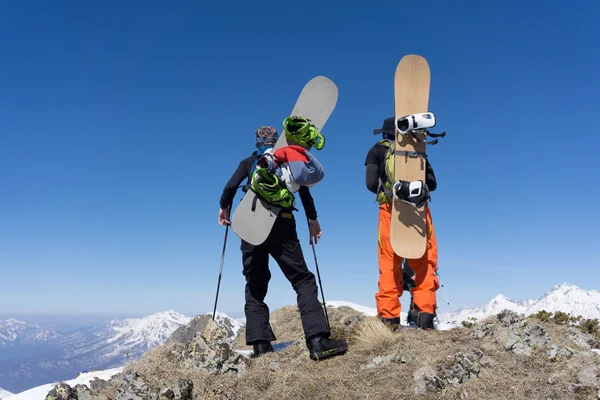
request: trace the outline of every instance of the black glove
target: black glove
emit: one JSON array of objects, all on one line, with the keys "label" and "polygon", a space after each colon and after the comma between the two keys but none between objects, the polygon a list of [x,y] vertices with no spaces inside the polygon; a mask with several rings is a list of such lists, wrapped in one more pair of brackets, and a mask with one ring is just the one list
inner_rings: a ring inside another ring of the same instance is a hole
[{"label": "black glove", "polygon": [[393,192],[394,198],[401,201],[418,207],[423,206],[430,197],[430,193],[426,184],[422,181],[409,182],[400,180],[393,185]]}]

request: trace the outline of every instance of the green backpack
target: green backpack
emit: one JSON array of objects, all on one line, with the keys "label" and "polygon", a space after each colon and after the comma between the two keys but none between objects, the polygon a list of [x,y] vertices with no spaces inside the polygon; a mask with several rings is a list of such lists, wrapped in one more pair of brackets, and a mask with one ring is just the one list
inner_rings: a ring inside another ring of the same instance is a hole
[{"label": "green backpack", "polygon": [[391,203],[393,198],[392,188],[395,176],[394,175],[395,142],[388,139],[383,139],[377,143],[388,148],[387,149],[385,155],[385,170],[386,178],[384,183],[380,177],[379,180],[378,193],[376,199],[379,204]]}]

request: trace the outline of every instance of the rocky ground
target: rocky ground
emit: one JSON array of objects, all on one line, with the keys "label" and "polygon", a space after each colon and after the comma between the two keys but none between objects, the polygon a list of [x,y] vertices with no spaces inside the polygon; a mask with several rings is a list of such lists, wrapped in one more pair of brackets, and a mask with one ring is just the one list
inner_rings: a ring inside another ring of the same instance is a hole
[{"label": "rocky ground", "polygon": [[[506,311],[470,327],[428,332],[410,329],[394,333],[374,318],[341,308],[328,310],[336,336],[346,336],[351,346],[347,354],[319,362],[311,361],[302,339],[285,349],[256,359],[246,357],[233,350],[227,330],[212,323],[198,323],[170,342],[147,353],[108,381],[93,381],[89,388],[81,385],[71,388],[61,382],[46,399],[112,399],[116,400],[161,399],[380,399],[400,398],[465,399],[600,399],[600,343],[595,337],[575,327],[545,322]],[[287,307],[273,313],[274,329],[280,342],[302,338],[299,317],[296,307]],[[244,346],[242,333],[237,345]]]}]

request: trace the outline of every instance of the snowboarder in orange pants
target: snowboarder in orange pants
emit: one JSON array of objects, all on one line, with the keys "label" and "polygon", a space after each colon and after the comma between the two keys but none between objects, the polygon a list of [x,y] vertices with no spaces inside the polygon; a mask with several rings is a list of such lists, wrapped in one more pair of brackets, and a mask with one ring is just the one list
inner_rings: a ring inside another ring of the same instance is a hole
[{"label": "snowboarder in orange pants", "polygon": [[[382,133],[383,139],[374,145],[370,150],[365,160],[366,172],[366,185],[369,190],[377,195],[379,210],[378,238],[377,242],[379,271],[378,291],[376,295],[376,301],[379,318],[385,323],[400,325],[401,304],[399,298],[403,293],[404,287],[409,282],[403,282],[403,275],[402,266],[404,259],[394,253],[390,240],[390,229],[392,205],[391,190],[394,185],[393,176],[388,177],[386,171],[386,161],[389,154],[388,150],[395,139],[395,119],[391,117],[384,120],[383,128],[374,130],[374,134]],[[411,308],[408,314],[408,323],[422,329],[433,329],[437,306],[436,299],[436,292],[439,287],[439,283],[436,273],[438,258],[436,241],[434,229],[429,208],[426,203],[427,246],[423,257],[406,261],[414,273],[414,282],[410,284],[412,296]],[[429,191],[434,191],[437,185],[432,167],[427,160],[426,167],[426,184]]]}]

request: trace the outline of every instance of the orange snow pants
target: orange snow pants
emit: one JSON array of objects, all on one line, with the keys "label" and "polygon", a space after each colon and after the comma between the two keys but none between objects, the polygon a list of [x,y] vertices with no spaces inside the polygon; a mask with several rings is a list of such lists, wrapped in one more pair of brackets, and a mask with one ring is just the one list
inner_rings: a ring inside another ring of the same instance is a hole
[{"label": "orange snow pants", "polygon": [[[403,293],[402,270],[403,258],[395,254],[390,241],[390,229],[392,204],[381,204],[379,210],[378,253],[379,272],[378,291],[375,297],[379,317],[388,319],[400,317],[401,305],[399,298]],[[440,287],[436,272],[438,261],[437,246],[429,207],[426,206],[427,247],[423,256],[418,259],[409,259],[408,264],[415,273],[415,286],[412,291],[413,299],[413,307],[422,312],[434,314],[437,307],[435,291]]]}]

